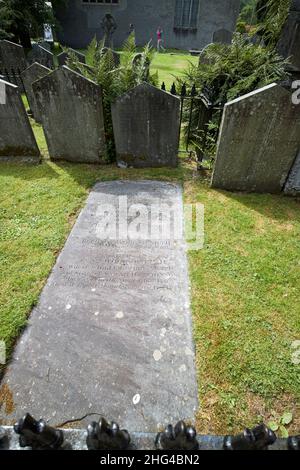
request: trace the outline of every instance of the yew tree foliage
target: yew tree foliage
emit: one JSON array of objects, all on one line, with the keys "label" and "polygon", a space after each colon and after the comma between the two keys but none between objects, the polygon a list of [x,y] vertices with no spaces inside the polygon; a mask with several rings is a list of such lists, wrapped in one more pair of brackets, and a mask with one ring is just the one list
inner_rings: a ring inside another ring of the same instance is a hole
[{"label": "yew tree foliage", "polygon": [[[187,85],[188,90],[195,83],[198,92],[205,91],[208,95],[213,104],[223,106],[226,102],[274,82],[279,82],[288,78],[286,70],[287,61],[278,55],[275,48],[267,47],[257,44],[253,44],[243,35],[236,32],[231,45],[217,44],[209,45],[206,51],[206,59],[208,63],[202,63],[198,65],[190,65],[183,79]],[[195,104],[195,110],[192,117],[192,142],[197,150],[202,152],[209,157],[213,158],[216,150],[216,143],[220,122],[220,115],[216,114],[209,124],[206,143],[203,145],[203,130],[197,129],[197,125],[199,113],[196,99]],[[189,109],[185,109],[184,120],[189,123]]]},{"label": "yew tree foliage", "polygon": [[[11,39],[22,44],[26,48],[30,48],[31,44],[30,39],[40,36],[42,32],[44,24],[55,24],[55,20],[52,9],[44,0],[0,0],[0,39]],[[54,6],[65,3],[67,0],[53,0],[52,5]]]}]

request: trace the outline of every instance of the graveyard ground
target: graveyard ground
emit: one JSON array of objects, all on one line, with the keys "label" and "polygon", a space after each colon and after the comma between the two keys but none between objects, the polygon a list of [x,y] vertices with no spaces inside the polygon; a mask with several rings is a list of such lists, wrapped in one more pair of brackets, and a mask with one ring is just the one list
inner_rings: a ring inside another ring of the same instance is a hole
[{"label": "graveyard ground", "polygon": [[177,78],[181,78],[184,72],[188,67],[190,63],[196,64],[200,58],[192,56],[185,51],[171,51],[169,50],[165,53],[157,53],[154,58],[151,68],[153,72],[158,72],[159,79],[159,83],[165,82],[167,88],[170,89],[171,85]]},{"label": "graveyard ground", "polygon": [[40,147],[46,159],[40,166],[26,166],[1,163],[0,178],[1,201],[0,218],[0,258],[2,268],[0,272],[0,332],[11,352],[15,341],[26,324],[26,320],[44,285],[51,269],[91,188],[96,181],[139,178],[178,181],[184,185],[185,201],[205,203],[205,249],[189,253],[195,343],[196,343],[200,407],[197,424],[200,433],[225,433],[253,425],[263,419],[275,418],[287,411],[293,412],[293,421],[288,430],[295,433],[299,424],[296,407],[299,390],[299,376],[292,360],[292,343],[299,338],[299,312],[300,308],[299,261],[300,201],[279,196],[234,194],[210,189],[207,176],[196,173],[194,163],[183,159],[178,169],[121,170],[113,166],[103,167],[50,162],[47,158],[47,149],[41,127],[34,125]]}]

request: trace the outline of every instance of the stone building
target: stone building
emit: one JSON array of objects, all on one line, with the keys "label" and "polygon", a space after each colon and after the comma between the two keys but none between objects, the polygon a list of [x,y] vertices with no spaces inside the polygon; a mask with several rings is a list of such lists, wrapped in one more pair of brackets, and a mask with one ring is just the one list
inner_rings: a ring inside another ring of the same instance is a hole
[{"label": "stone building", "polygon": [[56,8],[56,15],[61,25],[58,33],[59,39],[63,44],[75,48],[85,48],[96,34],[98,38],[102,38],[104,33],[102,24],[104,16],[108,14],[113,16],[117,27],[113,35],[113,46],[118,47],[124,42],[130,31],[130,24],[135,28],[137,45],[144,45],[151,39],[156,44],[156,32],[159,27],[163,28],[164,34],[165,47],[183,49],[200,49],[212,42],[227,41],[235,27],[240,7],[240,0],[69,0],[64,7]]}]

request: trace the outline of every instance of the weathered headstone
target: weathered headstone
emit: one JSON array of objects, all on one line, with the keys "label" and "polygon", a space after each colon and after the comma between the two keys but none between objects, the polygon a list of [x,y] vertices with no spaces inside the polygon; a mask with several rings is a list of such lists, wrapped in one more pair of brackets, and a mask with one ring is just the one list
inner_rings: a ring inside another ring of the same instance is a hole
[{"label": "weathered headstone", "polygon": [[[71,55],[67,52],[61,52],[57,57],[58,62],[59,66],[67,65],[68,59],[70,56]],[[71,54],[75,55],[79,61],[80,62],[85,64],[86,62],[86,60],[85,55],[73,49],[71,49],[70,47],[68,51],[72,53]]]},{"label": "weathered headstone", "polygon": [[[152,238],[161,220],[158,208],[168,207],[183,222],[182,190],[178,185],[154,181],[98,183],[89,196],[86,207],[82,211],[41,295],[39,303],[30,316],[29,325],[17,347],[4,381],[8,385],[14,405],[12,415],[4,415],[3,409],[1,418],[12,421],[29,411],[35,416],[42,417],[52,425],[82,417],[89,413],[100,413],[131,431],[142,432],[157,432],[160,427],[180,419],[193,421],[197,403],[197,394],[191,326],[188,272],[184,239]],[[110,219],[112,231],[108,239],[100,229],[106,225],[106,213]],[[84,427],[92,418],[80,421],[79,426]],[[117,237],[112,233],[117,219]],[[147,236],[151,219],[151,237]]]},{"label": "weathered headstone", "polygon": [[[17,86],[4,81],[0,80],[1,99],[0,104],[0,161],[9,161],[38,163],[40,160],[40,153],[30,124],[19,90]],[[4,91],[4,101],[3,98],[3,89]]]},{"label": "weathered headstone", "polygon": [[132,62],[133,66],[139,66],[142,61],[143,55],[142,53],[138,53],[133,57]]},{"label": "weathered headstone", "polygon": [[74,162],[95,163],[102,163],[105,152],[105,142],[104,121],[102,99],[102,90],[97,84],[64,66],[32,84],[36,100],[39,109],[51,159],[56,160],[65,160]]},{"label": "weathered headstone", "polygon": [[50,52],[51,52],[51,43],[45,40],[41,41],[39,41],[38,44],[42,47]]},{"label": "weathered headstone", "polygon": [[299,152],[292,167],[288,178],[286,184],[284,188],[284,192],[289,195],[296,195],[300,193],[300,152]]},{"label": "weathered headstone", "polygon": [[213,43],[231,44],[233,35],[231,31],[224,29],[220,29],[216,31],[215,31],[213,35]]},{"label": "weathered headstone", "polygon": [[204,48],[203,49],[200,53],[199,58],[199,66],[203,65],[201,64],[211,65],[213,62],[213,60],[208,58],[207,53],[207,49],[214,43],[210,43],[212,44],[209,44]]},{"label": "weathered headstone", "polygon": [[27,67],[26,57],[24,51],[23,47],[7,40],[0,40],[0,70],[2,71],[5,69],[18,69],[22,71]]},{"label": "weathered headstone", "polygon": [[113,125],[114,131],[118,164],[121,166],[142,167],[161,167],[165,166],[176,167],[178,162],[179,131],[180,111],[180,99],[146,83],[143,83],[120,97],[113,103],[112,108]]},{"label": "weathered headstone", "polygon": [[41,122],[40,112],[39,111],[34,92],[33,91],[32,84],[36,81],[42,78],[51,72],[51,69],[45,67],[39,63],[34,63],[28,67],[22,74],[22,78],[26,93],[29,105],[34,118],[37,122]]},{"label": "weathered headstone", "polygon": [[226,104],[223,116],[212,183],[212,187],[238,191],[280,193],[283,188],[300,147],[300,105],[293,105],[291,93],[279,85],[272,84],[241,97]]},{"label": "weathered headstone", "polygon": [[54,69],[54,55],[49,51],[45,48],[38,44],[33,44],[32,49],[28,54],[27,59],[29,64],[32,64],[36,62],[50,69]]},{"label": "weathered headstone", "polygon": [[27,68],[27,63],[25,53],[23,47],[7,40],[0,40],[0,75],[3,75],[7,81],[16,85],[23,91],[23,87],[22,82],[20,76],[22,71]]},{"label": "weathered headstone", "polygon": [[291,67],[293,71],[300,72],[300,0],[293,0],[290,7],[290,11],[287,20],[283,29],[281,35],[278,45],[278,50],[279,54],[285,58],[289,58],[291,62]]}]

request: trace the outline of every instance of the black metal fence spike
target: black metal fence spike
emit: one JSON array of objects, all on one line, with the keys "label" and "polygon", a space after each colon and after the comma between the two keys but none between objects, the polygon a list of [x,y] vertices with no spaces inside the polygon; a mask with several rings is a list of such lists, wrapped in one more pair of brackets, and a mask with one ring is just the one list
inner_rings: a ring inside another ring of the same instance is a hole
[{"label": "black metal fence spike", "polygon": [[196,96],[197,93],[196,86],[194,83],[191,90],[191,95],[192,97]]},{"label": "black metal fence spike", "polygon": [[25,416],[16,423],[14,427],[14,431],[19,435],[19,439],[20,447],[30,447],[34,450],[39,450],[44,449],[51,450],[58,449],[63,445],[64,439],[63,432],[52,427],[48,426],[44,420],[35,420],[28,412]]},{"label": "black metal fence spike", "polygon": [[173,82],[170,92],[172,93],[170,94],[176,95],[177,93],[175,83]]},{"label": "black metal fence spike", "polygon": [[164,83],[163,81],[161,88],[163,91],[166,91],[165,81]]},{"label": "black metal fence spike", "polygon": [[195,428],[191,426],[187,426],[184,421],[179,421],[175,426],[169,425],[166,428],[164,432],[158,433],[155,444],[157,449],[162,450],[180,450],[189,451],[198,450],[199,446],[197,439],[197,434]]},{"label": "black metal fence spike", "polygon": [[246,428],[243,433],[236,436],[225,436],[223,446],[224,450],[267,450],[270,445],[274,444],[277,438],[273,431],[263,424],[251,429]]},{"label": "black metal fence spike", "polygon": [[185,97],[187,93],[186,85],[185,82],[182,86],[181,91],[181,97]]},{"label": "black metal fence spike", "polygon": [[89,450],[124,450],[128,449],[131,440],[129,434],[127,430],[120,430],[119,425],[113,422],[109,423],[102,417],[97,424],[97,422],[93,422],[88,426],[87,431],[87,439],[86,443]]},{"label": "black metal fence spike", "polygon": [[300,451],[300,435],[296,436],[293,436],[289,437],[287,442],[288,446],[288,450],[299,451]]}]

